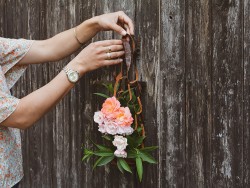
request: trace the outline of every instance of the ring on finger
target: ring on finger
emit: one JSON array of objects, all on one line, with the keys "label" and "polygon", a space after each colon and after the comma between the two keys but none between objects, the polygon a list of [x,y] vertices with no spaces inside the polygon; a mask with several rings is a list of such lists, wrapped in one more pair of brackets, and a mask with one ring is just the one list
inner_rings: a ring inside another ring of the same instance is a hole
[{"label": "ring on finger", "polygon": [[111,47],[108,47],[108,52],[111,53],[112,52]]},{"label": "ring on finger", "polygon": [[107,47],[106,53],[111,53],[112,52],[111,47]]},{"label": "ring on finger", "polygon": [[107,54],[107,59],[110,60],[111,58],[111,53],[109,52],[105,53]]}]

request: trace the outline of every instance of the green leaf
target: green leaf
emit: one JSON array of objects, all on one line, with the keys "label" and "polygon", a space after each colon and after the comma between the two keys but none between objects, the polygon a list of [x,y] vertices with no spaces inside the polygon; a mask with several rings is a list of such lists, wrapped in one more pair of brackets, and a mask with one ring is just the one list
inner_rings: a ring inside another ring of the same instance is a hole
[{"label": "green leaf", "polygon": [[132,135],[128,136],[127,135],[128,146],[131,148],[136,148],[141,145],[143,141],[145,138],[145,136],[140,136],[132,134],[134,135],[130,136]]},{"label": "green leaf", "polygon": [[140,182],[142,181],[143,169],[142,161],[140,157],[137,157],[136,160],[136,166],[138,175]]},{"label": "green leaf", "polygon": [[154,156],[152,156],[148,153],[140,151],[139,156],[143,159],[141,160],[145,161],[149,163],[155,164],[158,162],[152,157]]},{"label": "green leaf", "polygon": [[105,151],[110,151],[111,153],[112,150],[110,148],[97,144],[92,140],[90,139],[93,144],[99,149]]},{"label": "green leaf", "polygon": [[136,138],[136,142],[134,143],[136,143],[136,147],[140,146],[145,138],[145,136],[143,136],[139,137],[137,140]]},{"label": "green leaf", "polygon": [[108,89],[111,94],[115,93],[114,92],[114,89],[113,84],[108,84]]},{"label": "green leaf", "polygon": [[89,155],[87,159],[86,160],[88,163],[92,155]]},{"label": "green leaf", "polygon": [[109,141],[113,141],[112,137],[108,135],[103,135],[102,137],[107,140]]},{"label": "green leaf", "polygon": [[104,157],[100,157],[95,163],[93,167],[93,171],[95,169],[98,164]]},{"label": "green leaf", "polygon": [[128,164],[124,159],[120,158],[118,158],[118,161],[122,167],[122,168],[128,172],[132,173],[131,169]]},{"label": "green leaf", "polygon": [[127,142],[129,147],[134,148],[135,146],[135,139],[131,136],[127,136]]},{"label": "green leaf", "polygon": [[99,93],[94,93],[94,94],[105,98],[109,98],[110,97],[105,94]]},{"label": "green leaf", "polygon": [[97,148],[103,151],[113,151],[109,148],[101,145],[95,144]]},{"label": "green leaf", "polygon": [[127,153],[127,158],[136,158],[137,156],[137,155],[136,151],[132,150],[128,150]]},{"label": "green leaf", "polygon": [[100,150],[95,152],[94,151],[94,155],[99,156],[104,156],[102,157],[110,156],[114,156],[114,153],[109,151],[104,151]]},{"label": "green leaf", "polygon": [[89,157],[91,155],[86,155],[82,158],[82,162],[83,161]]},{"label": "green leaf", "polygon": [[84,151],[85,156],[86,155],[93,154],[94,152],[85,148]]},{"label": "green leaf", "polygon": [[158,146],[151,146],[149,147],[145,147],[139,150],[142,151],[147,152],[155,150],[159,148]]},{"label": "green leaf", "polygon": [[102,166],[107,164],[113,160],[114,158],[114,156],[111,156],[107,157],[100,157],[95,163],[93,167],[93,171],[96,167],[97,166]]},{"label": "green leaf", "polygon": [[117,166],[120,171],[120,172],[124,173],[123,167],[121,165],[117,159]]},{"label": "green leaf", "polygon": [[139,126],[137,129],[137,132],[141,132],[142,130],[141,126],[140,128]]},{"label": "green leaf", "polygon": [[113,160],[114,158],[114,156],[110,156],[108,157],[104,157],[98,162],[97,166],[102,166],[107,164]]}]

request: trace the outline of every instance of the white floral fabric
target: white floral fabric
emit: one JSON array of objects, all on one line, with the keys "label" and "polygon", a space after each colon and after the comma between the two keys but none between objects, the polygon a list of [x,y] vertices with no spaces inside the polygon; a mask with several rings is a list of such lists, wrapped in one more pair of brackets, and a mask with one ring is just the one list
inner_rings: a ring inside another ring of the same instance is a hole
[{"label": "white floral fabric", "polygon": [[[32,40],[18,39],[9,39],[0,37],[0,123],[4,121],[7,118],[14,112],[18,105],[19,99],[11,95],[10,90],[24,72],[27,66],[21,66],[17,64],[25,55],[29,50],[33,42]],[[13,186],[21,180],[23,176],[22,158],[21,145],[21,141],[20,130],[18,129],[6,127],[0,125],[0,188],[9,188]]]}]

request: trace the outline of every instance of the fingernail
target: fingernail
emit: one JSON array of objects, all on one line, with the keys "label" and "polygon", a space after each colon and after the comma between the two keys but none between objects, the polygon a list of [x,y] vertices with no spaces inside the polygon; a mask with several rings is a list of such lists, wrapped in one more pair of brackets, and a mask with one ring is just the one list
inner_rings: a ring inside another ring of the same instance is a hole
[{"label": "fingernail", "polygon": [[124,59],[119,59],[119,62],[122,62],[123,60]]},{"label": "fingernail", "polygon": [[127,32],[123,30],[121,34],[124,36],[128,33]]}]

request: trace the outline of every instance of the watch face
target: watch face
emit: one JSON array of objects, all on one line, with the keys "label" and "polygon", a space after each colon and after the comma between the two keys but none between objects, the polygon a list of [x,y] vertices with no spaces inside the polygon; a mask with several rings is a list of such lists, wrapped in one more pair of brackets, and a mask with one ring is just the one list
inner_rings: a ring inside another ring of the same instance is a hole
[{"label": "watch face", "polygon": [[69,72],[68,76],[70,81],[75,83],[76,82],[78,81],[79,77],[78,73],[73,71],[71,72]]}]

